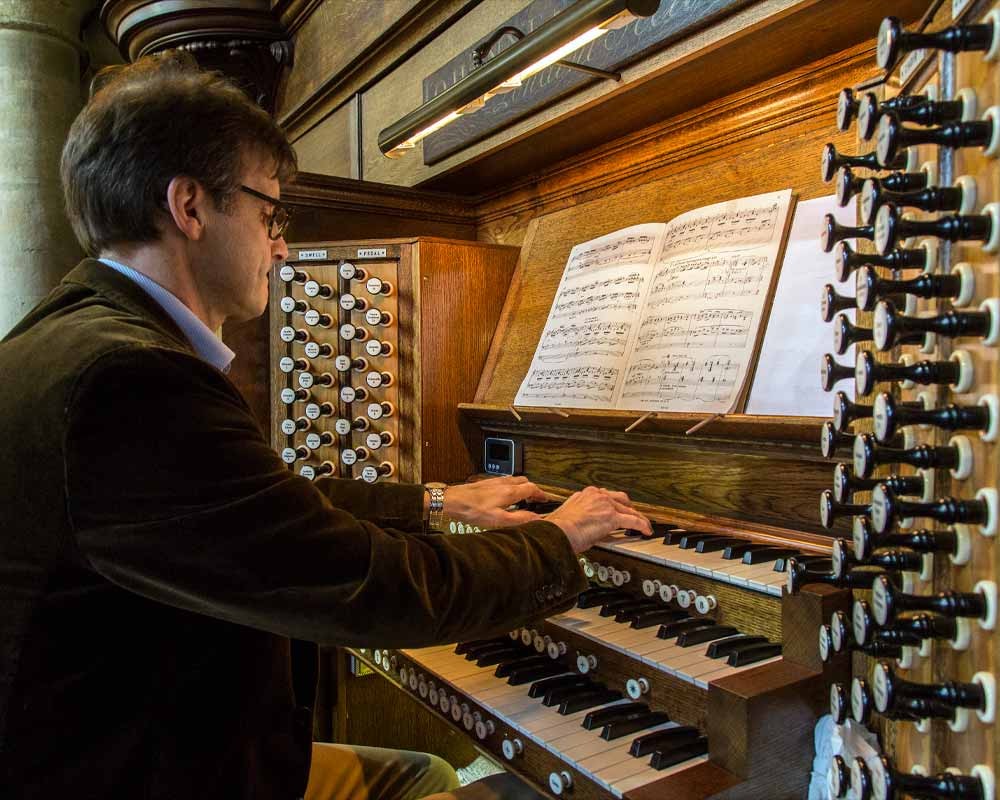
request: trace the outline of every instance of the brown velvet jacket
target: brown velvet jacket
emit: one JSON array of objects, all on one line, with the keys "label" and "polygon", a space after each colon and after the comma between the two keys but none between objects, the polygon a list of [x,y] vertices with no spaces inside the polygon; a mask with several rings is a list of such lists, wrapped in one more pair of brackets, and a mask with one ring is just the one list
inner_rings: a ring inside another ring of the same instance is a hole
[{"label": "brown velvet jacket", "polygon": [[353,646],[420,646],[493,635],[565,607],[585,583],[567,540],[552,523],[536,522],[484,535],[455,537],[421,532],[422,487],[341,480],[308,481],[291,473],[270,447],[238,391],[223,374],[201,360],[159,305],[130,280],[94,260],[85,260],[0,343],[0,770],[2,798],[170,798],[298,798],[307,780],[311,736],[310,701],[293,695],[288,638]]}]

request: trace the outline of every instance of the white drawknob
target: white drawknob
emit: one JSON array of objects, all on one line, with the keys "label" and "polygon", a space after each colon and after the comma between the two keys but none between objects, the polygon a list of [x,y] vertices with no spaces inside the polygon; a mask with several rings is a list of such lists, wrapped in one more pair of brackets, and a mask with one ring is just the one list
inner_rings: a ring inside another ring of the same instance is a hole
[{"label": "white drawknob", "polygon": [[504,757],[508,760],[512,760],[517,756],[523,753],[523,744],[520,739],[515,738],[513,740],[505,738],[502,743],[502,750]]},{"label": "white drawknob", "polygon": [[547,646],[547,653],[552,660],[557,660],[568,651],[565,642],[550,641]]},{"label": "white drawknob", "polygon": [[651,598],[657,594],[657,588],[654,584],[654,581],[650,579],[644,579],[642,583],[642,591],[645,596]]},{"label": "white drawknob", "polygon": [[577,668],[580,674],[586,674],[597,667],[597,660],[596,656],[583,654],[582,653],[577,656]]},{"label": "white drawknob", "polygon": [[549,781],[549,785],[552,792],[557,796],[561,796],[562,793],[573,786],[572,777],[568,771],[550,772]]},{"label": "white drawknob", "polygon": [[717,601],[714,595],[698,595],[695,600],[695,609],[701,614],[706,614],[713,610],[718,606]]},{"label": "white drawknob", "polygon": [[598,579],[602,582],[607,582],[609,579],[610,572],[609,568],[605,565],[595,565],[597,569],[597,573]]},{"label": "white drawknob", "polygon": [[629,697],[634,700],[638,700],[643,695],[648,693],[650,686],[648,680],[643,677],[630,679],[626,683],[626,692]]},{"label": "white drawknob", "polygon": [[680,590],[677,594],[677,601],[679,606],[685,609],[689,607],[695,602],[697,595],[694,590]]}]

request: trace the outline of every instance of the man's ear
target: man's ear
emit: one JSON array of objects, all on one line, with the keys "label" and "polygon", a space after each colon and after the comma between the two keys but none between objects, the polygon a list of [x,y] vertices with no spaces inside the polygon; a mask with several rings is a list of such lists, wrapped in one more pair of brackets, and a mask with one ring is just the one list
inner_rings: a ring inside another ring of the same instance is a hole
[{"label": "man's ear", "polygon": [[166,195],[167,211],[179,232],[189,240],[197,241],[203,237],[205,228],[207,204],[211,202],[209,197],[199,182],[187,176],[175,176],[168,185]]}]

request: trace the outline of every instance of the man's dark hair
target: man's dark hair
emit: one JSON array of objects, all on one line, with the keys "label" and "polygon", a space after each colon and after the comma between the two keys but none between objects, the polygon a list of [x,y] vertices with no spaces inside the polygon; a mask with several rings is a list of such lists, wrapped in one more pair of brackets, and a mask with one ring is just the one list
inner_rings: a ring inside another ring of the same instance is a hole
[{"label": "man's dark hair", "polygon": [[68,217],[83,248],[92,256],[113,244],[156,241],[159,237],[156,220],[165,210],[166,190],[172,178],[182,175],[198,180],[221,211],[228,211],[241,181],[248,157],[273,158],[276,179],[284,183],[298,169],[294,152],[280,126],[239,88],[215,72],[200,71],[191,55],[178,51],[146,57],[130,65],[112,67],[96,77],[91,98],[72,125],[61,158],[61,176]]}]

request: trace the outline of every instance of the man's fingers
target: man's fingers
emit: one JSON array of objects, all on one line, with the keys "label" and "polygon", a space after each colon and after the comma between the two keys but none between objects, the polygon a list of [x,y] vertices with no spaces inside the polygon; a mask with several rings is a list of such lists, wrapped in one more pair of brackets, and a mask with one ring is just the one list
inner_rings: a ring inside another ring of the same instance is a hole
[{"label": "man's fingers", "polygon": [[543,500],[548,499],[548,495],[540,489],[535,484],[525,480],[524,482],[507,486],[510,500],[507,504],[527,499],[538,499]]},{"label": "man's fingers", "polygon": [[653,532],[650,522],[646,518],[634,513],[620,513],[616,515],[616,523],[620,528],[640,531],[643,535],[651,537]]},{"label": "man's fingers", "polygon": [[602,491],[617,502],[631,505],[631,500],[625,492],[603,489]]}]

